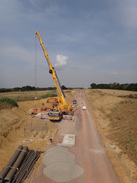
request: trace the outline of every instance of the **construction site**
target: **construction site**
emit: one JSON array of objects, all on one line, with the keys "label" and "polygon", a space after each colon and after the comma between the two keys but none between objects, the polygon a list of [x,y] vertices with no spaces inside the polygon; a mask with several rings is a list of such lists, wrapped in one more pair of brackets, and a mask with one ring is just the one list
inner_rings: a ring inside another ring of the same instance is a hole
[{"label": "construction site", "polygon": [[[63,91],[55,69],[52,65],[39,32],[36,32],[49,68],[49,73],[52,77],[56,88],[57,96],[43,99],[37,99],[40,95],[53,92],[49,90],[45,91],[10,92],[0,93],[0,98],[7,97],[16,101],[18,106],[14,107],[6,103],[0,105],[0,182],[11,183],[23,182],[28,183],[46,182],[51,183],[57,182],[58,183],[85,183],[133,183],[137,182],[137,125],[136,121],[137,117],[137,93],[131,91],[96,89],[73,89]],[[30,95],[35,97],[33,100],[26,100]]]}]

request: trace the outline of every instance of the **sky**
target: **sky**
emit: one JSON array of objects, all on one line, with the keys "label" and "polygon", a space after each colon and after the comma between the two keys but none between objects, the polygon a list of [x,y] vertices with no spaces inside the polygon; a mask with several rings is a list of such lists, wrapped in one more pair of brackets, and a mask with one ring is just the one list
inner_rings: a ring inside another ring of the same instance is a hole
[{"label": "sky", "polygon": [[137,0],[0,0],[0,88],[10,88],[26,86],[27,85],[39,87],[54,87],[54,83],[52,77],[48,72],[49,68],[37,36],[35,33],[38,29],[50,59],[52,66],[56,69],[61,85],[65,85],[67,87],[80,87],[89,88],[91,83],[111,83],[115,82],[120,83],[137,83]]}]

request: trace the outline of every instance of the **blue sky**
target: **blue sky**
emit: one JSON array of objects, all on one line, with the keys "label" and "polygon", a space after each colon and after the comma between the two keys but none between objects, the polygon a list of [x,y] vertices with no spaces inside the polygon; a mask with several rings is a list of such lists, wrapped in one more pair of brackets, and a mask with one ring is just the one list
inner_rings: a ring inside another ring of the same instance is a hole
[{"label": "blue sky", "polygon": [[[124,83],[137,83],[137,0],[0,0],[0,88],[22,87],[28,85],[40,87],[44,87],[55,86],[51,76],[48,72],[48,66],[38,39],[35,35],[35,31],[39,30],[43,41],[52,64],[56,69],[59,78],[62,85],[69,87],[89,87],[91,83],[111,83],[115,82]],[[35,74],[35,68],[37,71]],[[37,78],[35,83],[35,77]]]}]

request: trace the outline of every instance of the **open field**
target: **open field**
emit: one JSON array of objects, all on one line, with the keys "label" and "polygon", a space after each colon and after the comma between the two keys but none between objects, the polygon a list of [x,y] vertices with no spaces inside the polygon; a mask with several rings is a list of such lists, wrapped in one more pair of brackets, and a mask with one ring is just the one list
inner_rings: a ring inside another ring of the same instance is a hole
[{"label": "open field", "polygon": [[[136,92],[132,92],[115,90],[95,90],[87,89],[89,90],[84,90],[87,101],[88,106],[87,107],[90,111],[93,118],[96,126],[102,136],[103,141],[107,154],[110,158],[123,183],[130,183],[137,181],[137,129],[137,105]],[[52,104],[48,104],[46,99],[27,101],[31,96],[34,100],[35,96],[41,96],[45,94],[50,91],[40,91],[36,93],[34,92],[24,92],[4,93],[0,94],[0,98],[4,96],[16,100],[19,106],[18,108],[6,109],[0,110],[0,160],[1,158],[0,171],[6,165],[11,156],[14,152],[18,145],[23,144],[23,141],[26,140],[24,136],[24,129],[27,125],[36,120],[36,119],[29,115],[31,108],[36,107],[40,108],[43,102],[47,108]],[[35,132],[31,134],[32,143],[26,143],[27,146],[35,150],[40,150],[44,151],[49,138],[50,134],[57,130],[56,124],[50,122],[46,122],[48,129],[47,135],[42,139],[35,138],[36,134]],[[77,92],[77,90],[68,90],[64,92],[70,104]],[[41,160],[40,158],[39,164]]]},{"label": "open field", "polygon": [[36,96],[38,100],[39,99],[42,97],[42,96],[47,94],[51,92],[52,93],[56,93],[56,91],[54,90],[50,91],[52,90],[47,90],[45,91],[29,91],[13,92],[6,92],[0,93],[0,99],[4,97],[7,97],[16,101],[16,102],[23,101],[27,101],[34,100]]}]

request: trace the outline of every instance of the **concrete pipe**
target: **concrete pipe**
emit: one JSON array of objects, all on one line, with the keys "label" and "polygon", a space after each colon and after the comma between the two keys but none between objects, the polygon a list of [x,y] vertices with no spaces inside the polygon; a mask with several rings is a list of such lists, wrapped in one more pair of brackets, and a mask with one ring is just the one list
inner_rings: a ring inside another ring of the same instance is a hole
[{"label": "concrete pipe", "polygon": [[22,149],[23,149],[23,146],[19,146],[11,158],[8,163],[3,169],[0,173],[0,183],[3,182],[3,181],[5,177],[8,173],[11,168],[17,159],[19,155],[20,154]]},{"label": "concrete pipe", "polygon": [[14,176],[20,167],[25,158],[26,155],[28,151],[28,147],[26,146],[24,146],[16,161],[15,162],[8,173],[4,179],[4,182],[6,183],[10,183],[12,180]]}]

